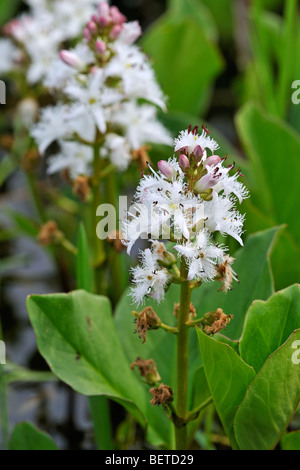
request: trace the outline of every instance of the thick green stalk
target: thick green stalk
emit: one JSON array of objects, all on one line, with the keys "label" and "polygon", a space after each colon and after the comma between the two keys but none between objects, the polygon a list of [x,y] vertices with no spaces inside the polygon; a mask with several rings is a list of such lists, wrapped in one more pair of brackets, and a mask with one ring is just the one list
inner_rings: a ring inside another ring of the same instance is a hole
[{"label": "thick green stalk", "polygon": [[[109,252],[109,267],[108,265],[110,280],[110,285],[113,285],[113,289],[110,293],[110,298],[115,306],[121,296],[125,288],[124,277],[124,273],[125,271],[122,265],[122,258],[121,253],[119,253],[114,249],[113,244],[109,244],[108,248]],[[114,171],[110,171],[105,177],[105,199],[107,203],[112,204],[116,211],[116,223],[117,221],[116,229],[119,230],[118,222],[119,218],[119,214],[118,193],[117,187],[118,183],[115,168]]]},{"label": "thick green stalk", "polygon": [[[3,449],[6,450],[8,449],[8,444],[9,426],[8,417],[7,394],[7,389],[5,371],[5,365],[0,365],[0,409],[1,427],[2,433]],[[4,339],[3,338],[1,321],[0,317],[0,340]]]},{"label": "thick green stalk", "polygon": [[[189,333],[189,329],[186,324],[190,309],[191,290],[189,281],[187,279],[187,267],[184,259],[181,262],[181,276],[184,280],[181,285],[180,306],[178,314],[177,354],[177,378],[176,401],[176,407],[177,415],[185,421],[187,413],[188,372]],[[176,450],[187,450],[187,426],[179,421],[175,426],[176,446]]]}]

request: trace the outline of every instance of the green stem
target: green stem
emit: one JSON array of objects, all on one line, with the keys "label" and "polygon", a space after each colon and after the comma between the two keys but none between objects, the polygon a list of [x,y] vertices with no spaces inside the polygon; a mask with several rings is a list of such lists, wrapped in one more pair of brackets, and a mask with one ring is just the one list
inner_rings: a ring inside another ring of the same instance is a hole
[{"label": "green stem", "polygon": [[210,397],[202,403],[201,404],[191,411],[187,413],[186,418],[188,422],[197,418],[200,412],[213,402],[213,398],[211,397]]},{"label": "green stem", "polygon": [[94,159],[93,163],[94,175],[94,180],[92,186],[93,198],[93,202],[91,205],[91,230],[93,235],[94,263],[94,272],[95,292],[99,294],[104,294],[105,292],[104,281],[101,266],[104,261],[106,256],[105,251],[103,240],[99,239],[96,232],[97,222],[97,209],[101,202],[101,182],[99,177],[101,170],[101,160],[99,154],[100,148],[100,144],[94,144]]},{"label": "green stem", "polygon": [[[112,243],[108,246],[109,254],[109,266],[110,285],[113,285],[113,289],[110,293],[110,298],[115,306],[123,292],[125,288],[124,275],[125,270],[122,264],[122,255],[115,250]],[[118,198],[117,181],[116,168],[111,169],[111,164],[106,167],[111,170],[107,172],[105,176],[105,196],[106,202],[114,207],[116,211],[116,220],[118,221],[119,217],[118,216],[119,209]],[[119,229],[118,225],[116,225],[116,229]]]},{"label": "green stem", "polygon": [[[190,303],[191,295],[190,284],[187,278],[187,272],[188,270],[184,258],[181,262],[181,276],[184,280],[181,285],[180,306],[178,314],[178,324],[177,347],[177,375],[176,404],[177,414],[183,421],[186,419],[187,411],[188,374],[188,359],[189,337],[189,329],[186,324],[190,309]],[[181,425],[175,426],[176,450],[187,450],[187,428],[185,423]]]},{"label": "green stem", "polygon": [[[8,449],[9,431],[8,408],[7,401],[7,388],[5,370],[5,365],[0,364],[0,409],[1,423],[2,433],[3,449],[6,450]],[[1,321],[0,317],[0,340],[4,339],[3,338]]]}]

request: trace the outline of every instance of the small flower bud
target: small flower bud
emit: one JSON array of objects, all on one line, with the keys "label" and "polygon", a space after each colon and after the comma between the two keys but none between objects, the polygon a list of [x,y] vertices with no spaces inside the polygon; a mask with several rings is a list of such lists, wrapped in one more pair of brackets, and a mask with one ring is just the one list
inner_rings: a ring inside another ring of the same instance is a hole
[{"label": "small flower bud", "polygon": [[189,168],[190,164],[189,165],[189,160],[186,155],[182,154],[180,156],[179,154],[179,159],[178,159],[180,167],[184,170],[188,168]]},{"label": "small flower bud", "polygon": [[204,153],[204,152],[201,146],[199,145],[198,144],[195,148],[193,154],[194,152],[195,157],[200,158],[202,158]]},{"label": "small flower bud", "polygon": [[112,39],[116,39],[120,34],[122,30],[122,24],[116,24],[112,29],[110,33],[110,38]]},{"label": "small flower bud", "polygon": [[175,169],[167,162],[163,160],[162,160],[158,162],[158,168],[159,170],[167,179],[171,179],[176,176],[177,173]]},{"label": "small flower bud", "polygon": [[85,39],[89,42],[91,41],[91,34],[88,28],[86,28],[88,27],[84,28],[83,35]]},{"label": "small flower bud", "polygon": [[79,70],[83,69],[85,65],[81,59],[75,54],[74,53],[67,50],[61,50],[59,54],[62,61],[68,65],[78,70]]},{"label": "small flower bud", "polygon": [[163,254],[163,258],[165,259],[160,259],[158,260],[158,264],[163,267],[170,268],[175,264],[177,263],[177,259],[175,255],[167,251],[164,251]]},{"label": "small flower bud", "polygon": [[94,21],[90,20],[87,24],[87,26],[86,26],[91,33],[93,33],[97,32],[97,25]]},{"label": "small flower bud", "polygon": [[112,6],[110,9],[110,12],[111,18],[114,24],[122,24],[126,21],[126,17],[122,14],[116,6]]},{"label": "small flower bud", "polygon": [[194,187],[194,191],[197,193],[202,193],[206,191],[214,186],[218,183],[218,179],[213,175],[211,174],[207,174],[201,178],[195,185]]},{"label": "small flower bud", "polygon": [[216,155],[213,155],[208,158],[207,159],[204,164],[206,166],[214,166],[218,164],[221,160],[220,157]]},{"label": "small flower bud", "polygon": [[108,2],[104,1],[100,3],[98,7],[98,12],[100,17],[107,17],[105,18],[110,19],[110,8]]},{"label": "small flower bud", "polygon": [[95,42],[95,49],[97,53],[101,54],[101,55],[105,53],[107,49],[107,47],[106,43],[102,40],[101,41],[100,39]]}]

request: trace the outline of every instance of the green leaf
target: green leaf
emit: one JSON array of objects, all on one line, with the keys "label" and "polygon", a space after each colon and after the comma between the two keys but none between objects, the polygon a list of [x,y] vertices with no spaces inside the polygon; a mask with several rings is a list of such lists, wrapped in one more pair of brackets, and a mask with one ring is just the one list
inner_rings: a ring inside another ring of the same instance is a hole
[{"label": "green leaf", "polygon": [[[196,19],[184,16],[180,19],[175,18],[171,15],[165,15],[152,25],[145,34],[143,41],[143,47],[145,51],[154,61],[153,65],[158,79],[168,99],[168,109],[185,111],[197,114],[202,110],[207,100],[211,83],[222,69],[223,63],[221,56],[216,46],[206,36]],[[199,64],[203,66],[199,72]]]},{"label": "green leaf", "polygon": [[20,0],[9,0],[9,2],[1,2],[0,7],[0,26],[4,25],[4,24],[12,18],[16,13],[20,3]]},{"label": "green leaf", "polygon": [[198,330],[198,337],[202,359],[204,366],[207,382],[219,416],[225,431],[231,442],[233,448],[237,448],[236,440],[234,435],[233,424],[236,412],[245,395],[247,388],[255,375],[255,371],[241,359],[235,351],[227,344],[221,343],[206,335],[202,331]]},{"label": "green leaf", "polygon": [[17,165],[13,158],[9,155],[5,155],[0,162],[0,189],[10,175],[14,172],[17,167]]},{"label": "green leaf", "polygon": [[78,289],[83,289],[89,292],[92,292],[92,272],[90,264],[88,244],[86,233],[85,229],[83,224],[80,224],[77,244],[78,252],[76,260],[77,264],[76,263],[77,271],[77,285]]},{"label": "green leaf", "polygon": [[45,433],[39,430],[34,426],[31,423],[25,422],[17,424],[13,432],[10,443],[10,449],[13,450],[58,450],[57,446],[51,438]]},{"label": "green leaf", "polygon": [[240,450],[269,450],[275,447],[288,425],[299,404],[300,396],[300,372],[299,361],[295,360],[299,355],[295,349],[296,342],[300,341],[300,330],[296,330],[282,346],[269,357],[251,384],[248,390],[244,400],[236,414],[235,421],[235,433]]},{"label": "green leaf", "polygon": [[107,298],[90,294],[84,291],[76,291],[69,294],[54,294],[42,296],[30,296],[27,300],[27,306],[30,318],[37,335],[37,343],[41,353],[48,363],[53,372],[62,380],[71,386],[80,393],[87,395],[106,395],[122,402],[141,420],[140,414],[131,400],[138,394],[138,384],[130,370],[129,365],[124,356],[112,321],[110,304]]},{"label": "green leaf", "polygon": [[[76,291],[69,294],[56,294],[41,296],[30,296],[27,300],[27,309],[37,337],[38,348],[54,373],[61,379],[80,393],[88,396],[103,395],[119,403],[135,416],[141,425],[145,425],[145,416],[147,416],[149,430],[157,443],[165,442],[171,447],[171,423],[161,410],[150,405],[151,396],[148,391],[148,387],[143,385],[130,369],[130,364],[124,354],[111,314],[111,306],[109,300],[103,296],[96,296],[85,291]],[[161,416],[159,429],[155,425],[157,415]],[[120,336],[124,335],[124,331],[120,331]]]},{"label": "green leaf", "polygon": [[[281,252],[280,261],[285,257],[285,263],[276,262],[274,271],[276,276],[276,287],[281,288],[298,281],[300,276],[300,253],[299,234],[300,226],[299,219],[296,215],[298,211],[298,203],[300,196],[300,187],[298,183],[298,176],[300,172],[300,137],[291,127],[280,120],[262,111],[252,104],[248,104],[238,113],[236,122],[239,135],[251,164],[250,168],[252,185],[251,192],[252,203],[261,209],[272,225],[279,224],[288,224],[287,231],[290,241],[289,245],[284,238],[275,250],[274,255],[280,247]],[[286,155],[289,167],[293,171],[283,171],[283,155]],[[289,250],[293,245],[293,251]]]},{"label": "green leaf", "polygon": [[300,285],[295,285],[275,294],[266,301],[255,301],[250,308],[246,316],[243,332],[240,342],[240,354],[243,359],[257,371],[261,368],[267,358],[287,340],[294,330],[300,328]]},{"label": "green leaf", "polygon": [[290,432],[283,435],[280,442],[281,450],[300,450],[300,431],[293,431],[295,432]]},{"label": "green leaf", "polygon": [[240,284],[234,284],[234,290],[225,294],[222,292],[217,292],[220,286],[218,282],[205,284],[198,290],[193,293],[192,300],[197,311],[198,315],[221,308],[223,309],[226,314],[232,314],[235,316],[228,326],[224,334],[231,339],[238,340],[241,334],[246,313],[252,302],[256,299],[266,300],[274,292],[272,276],[269,259],[272,248],[277,236],[282,228],[280,227],[275,227],[271,229],[251,235],[246,240],[245,246],[239,249],[234,256],[236,258],[233,268],[239,276]]}]

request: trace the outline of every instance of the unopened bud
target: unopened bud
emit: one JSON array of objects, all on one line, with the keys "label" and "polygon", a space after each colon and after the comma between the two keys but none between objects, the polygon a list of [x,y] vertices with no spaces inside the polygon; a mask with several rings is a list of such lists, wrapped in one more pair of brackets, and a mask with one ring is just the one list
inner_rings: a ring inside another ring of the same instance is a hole
[{"label": "unopened bud", "polygon": [[122,14],[116,6],[112,6],[110,9],[110,13],[112,21],[115,24],[122,24],[126,21],[126,17]]},{"label": "unopened bud", "polygon": [[206,191],[214,186],[218,183],[218,179],[213,175],[211,174],[207,174],[201,178],[195,185],[194,187],[194,191],[197,193],[202,193]]},{"label": "unopened bud", "polygon": [[83,35],[85,39],[89,42],[91,41],[91,34],[88,28],[86,28],[88,27],[84,28]]},{"label": "unopened bud", "polygon": [[120,34],[122,30],[122,24],[117,24],[114,26],[113,27],[111,31],[110,34],[111,39],[116,39]]},{"label": "unopened bud", "polygon": [[204,152],[201,146],[199,145],[198,144],[195,148],[193,154],[194,152],[195,157],[200,158],[202,158],[204,153]]},{"label": "unopened bud", "polygon": [[97,24],[92,20],[91,20],[87,23],[87,27],[90,32],[93,33],[97,32]]},{"label": "unopened bud", "polygon": [[175,264],[177,263],[177,259],[175,255],[167,251],[164,251],[163,254],[163,259],[159,259],[158,262],[159,265],[163,267],[170,268]]},{"label": "unopened bud", "polygon": [[219,156],[217,155],[213,155],[208,158],[207,159],[204,164],[206,166],[213,166],[217,165],[220,161],[221,160]]},{"label": "unopened bud", "polygon": [[176,176],[177,173],[175,169],[167,162],[163,160],[162,160],[158,162],[158,168],[159,170],[167,179],[171,179]]},{"label": "unopened bud", "polygon": [[59,54],[62,61],[68,65],[78,70],[79,70],[83,69],[85,65],[81,59],[75,54],[74,53],[67,50],[61,50]]},{"label": "unopened bud", "polygon": [[95,49],[97,53],[101,54],[101,55],[105,53],[107,49],[107,46],[105,42],[99,39],[95,43]]},{"label": "unopened bud", "polygon": [[181,154],[180,156],[179,154],[179,159],[178,159],[180,167],[184,170],[188,168],[189,168],[190,164],[189,165],[189,160],[187,156],[183,154]]}]

